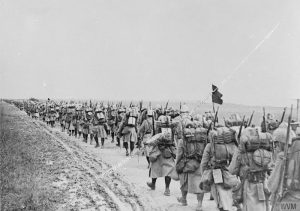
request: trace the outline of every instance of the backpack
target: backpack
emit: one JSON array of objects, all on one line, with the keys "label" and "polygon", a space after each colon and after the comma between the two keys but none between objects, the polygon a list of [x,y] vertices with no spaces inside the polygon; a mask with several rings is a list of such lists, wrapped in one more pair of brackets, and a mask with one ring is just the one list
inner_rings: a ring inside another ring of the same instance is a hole
[{"label": "backpack", "polygon": [[201,162],[202,157],[204,149],[206,145],[207,135],[207,129],[203,128],[184,128],[183,133],[184,139],[183,139],[185,143],[184,145],[186,158],[193,159],[197,160],[197,161]]},{"label": "backpack", "polygon": [[210,143],[213,138],[214,140],[215,141],[213,142],[222,144],[224,143],[228,144],[229,143],[236,142],[236,131],[227,127],[218,127],[220,128],[216,128],[211,131],[210,130],[209,137]]},{"label": "backpack", "polygon": [[236,134],[235,130],[225,127],[219,127],[209,132],[209,139],[211,144],[212,156],[214,157],[215,163],[215,168],[220,168],[229,164],[230,163],[234,153],[237,148],[236,143],[236,138],[235,134]]},{"label": "backpack", "polygon": [[269,133],[264,133],[260,132],[257,128],[246,128],[242,133],[240,140],[241,144],[241,149],[247,156],[247,164],[250,168],[251,170],[262,171],[263,169],[267,169],[268,164],[271,162],[272,158],[272,135]]},{"label": "backpack", "polygon": [[127,126],[136,126],[138,115],[137,111],[134,109],[132,109],[129,113],[129,115],[127,121]]}]

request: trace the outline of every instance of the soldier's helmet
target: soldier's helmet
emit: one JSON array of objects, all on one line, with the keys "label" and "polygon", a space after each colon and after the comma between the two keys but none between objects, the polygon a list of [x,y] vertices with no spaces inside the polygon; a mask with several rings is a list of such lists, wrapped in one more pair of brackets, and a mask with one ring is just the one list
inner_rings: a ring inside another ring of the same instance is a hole
[{"label": "soldier's helmet", "polygon": [[126,112],[125,108],[122,107],[118,109],[118,112],[119,114],[124,113]]},{"label": "soldier's helmet", "polygon": [[268,113],[267,115],[267,119],[270,120],[274,120],[275,118],[274,114]]},{"label": "soldier's helmet", "polygon": [[153,110],[149,108],[148,110],[147,108],[147,116],[152,117],[153,117],[154,113],[154,111]]},{"label": "soldier's helmet", "polygon": [[111,107],[112,112],[113,111],[117,110],[117,107],[114,103]]},{"label": "soldier's helmet", "polygon": [[103,112],[103,111],[98,105],[95,110],[96,113]]},{"label": "soldier's helmet", "polygon": [[181,113],[189,113],[189,109],[187,105],[183,105],[181,109]]},{"label": "soldier's helmet", "polygon": [[175,112],[174,108],[170,106],[166,111],[166,114],[171,116],[171,118],[174,114],[174,110]]}]

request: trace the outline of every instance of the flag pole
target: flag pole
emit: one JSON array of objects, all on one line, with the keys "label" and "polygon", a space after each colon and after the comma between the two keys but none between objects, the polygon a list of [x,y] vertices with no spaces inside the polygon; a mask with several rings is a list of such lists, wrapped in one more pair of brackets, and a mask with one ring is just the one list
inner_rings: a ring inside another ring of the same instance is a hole
[{"label": "flag pole", "polygon": [[[213,113],[215,113],[215,108],[213,100],[212,99],[213,109]],[[212,90],[212,94],[211,95],[213,99],[213,94],[215,90]],[[211,84],[212,86],[213,88],[213,84]]]}]

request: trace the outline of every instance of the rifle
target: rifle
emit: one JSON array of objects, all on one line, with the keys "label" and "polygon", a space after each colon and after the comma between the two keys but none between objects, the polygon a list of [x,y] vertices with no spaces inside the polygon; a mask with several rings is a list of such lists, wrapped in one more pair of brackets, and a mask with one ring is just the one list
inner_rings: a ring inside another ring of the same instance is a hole
[{"label": "rifle", "polygon": [[140,113],[142,110],[143,101],[140,101]]},{"label": "rifle", "polygon": [[[243,125],[242,123],[239,129],[239,132],[237,137],[238,139],[238,145],[240,143],[240,139]],[[244,123],[245,117],[245,116],[244,114],[242,122]]]},{"label": "rifle", "polygon": [[263,133],[267,132],[267,129],[265,117],[265,109],[263,106],[263,119],[262,128],[261,129]]},{"label": "rifle", "polygon": [[251,124],[253,118],[254,112],[254,110],[251,115],[250,119],[247,125],[248,128]]},{"label": "rifle", "polygon": [[213,123],[213,127],[215,127],[215,123],[216,123],[219,109],[219,107],[218,107],[216,112],[215,115]]},{"label": "rifle", "polygon": [[279,200],[284,196],[287,190],[284,183],[285,183],[285,179],[287,172],[286,173],[287,169],[288,161],[287,157],[288,151],[288,146],[290,134],[291,131],[290,131],[292,115],[293,105],[291,105],[291,109],[290,114],[288,118],[288,122],[287,133],[285,143],[284,156],[285,160],[285,164],[283,165],[282,166],[280,173],[280,177],[279,185],[274,195],[275,195],[274,200],[272,206],[272,211],[273,211],[276,203]]},{"label": "rifle", "polygon": [[137,138],[139,139],[138,142],[138,150],[139,148],[138,155],[138,165],[139,163],[139,158],[140,154],[141,142],[143,140],[143,136],[142,138]]},{"label": "rifle", "polygon": [[[216,112],[214,121],[210,123],[210,124],[207,131],[207,140],[208,138],[208,136],[210,131],[215,125],[215,120],[218,113],[219,108],[218,106],[217,112]],[[207,141],[206,139],[206,145],[208,143],[208,139]]]},{"label": "rifle", "polygon": [[153,134],[154,137],[155,133],[155,129],[154,122],[155,124],[154,120],[155,116],[155,112],[153,110],[152,120],[152,124]]},{"label": "rifle", "polygon": [[168,107],[169,101],[169,99],[166,104],[164,112],[165,110],[166,112]]},{"label": "rifle", "polygon": [[286,107],[285,107],[282,115],[281,120],[279,124],[279,125],[283,122],[286,110]]}]

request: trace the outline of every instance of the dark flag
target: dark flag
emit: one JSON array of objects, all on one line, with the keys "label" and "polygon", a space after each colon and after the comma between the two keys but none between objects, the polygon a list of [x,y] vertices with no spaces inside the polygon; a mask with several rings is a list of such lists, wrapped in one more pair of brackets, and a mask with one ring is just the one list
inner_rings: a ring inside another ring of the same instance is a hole
[{"label": "dark flag", "polygon": [[224,94],[222,94],[218,91],[218,87],[212,84],[212,102],[214,103],[221,104],[219,105],[223,104],[223,100],[221,99],[223,95]]}]

